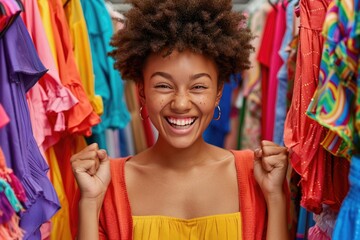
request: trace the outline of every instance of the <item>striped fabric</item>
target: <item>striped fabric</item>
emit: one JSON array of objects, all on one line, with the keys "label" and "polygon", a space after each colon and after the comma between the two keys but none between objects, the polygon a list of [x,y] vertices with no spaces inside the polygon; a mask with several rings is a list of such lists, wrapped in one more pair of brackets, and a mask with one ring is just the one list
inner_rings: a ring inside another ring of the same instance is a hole
[{"label": "striped fabric", "polygon": [[309,116],[331,130],[321,144],[328,150],[335,155],[350,158],[353,152],[359,150],[354,141],[355,135],[360,134],[360,83],[358,71],[360,72],[359,65],[360,41],[360,19],[359,4],[360,0],[335,0],[329,5],[323,29],[323,34],[326,39],[323,50],[319,76],[319,84],[317,89],[307,111]]}]

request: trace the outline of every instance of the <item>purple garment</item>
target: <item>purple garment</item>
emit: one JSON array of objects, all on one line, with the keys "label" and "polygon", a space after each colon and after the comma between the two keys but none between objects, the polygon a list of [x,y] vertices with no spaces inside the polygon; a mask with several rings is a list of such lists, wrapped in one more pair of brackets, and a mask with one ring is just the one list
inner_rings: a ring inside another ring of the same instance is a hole
[{"label": "purple garment", "polygon": [[21,18],[19,16],[0,40],[0,101],[11,120],[9,124],[0,129],[0,144],[5,156],[7,167],[12,169],[23,185],[26,192],[27,200],[25,204],[26,211],[21,214],[20,227],[26,231],[23,239],[40,239],[40,226],[54,215],[60,206],[58,198],[54,189],[46,174],[48,167],[40,152],[33,135],[31,125],[28,107],[25,94],[38,80],[47,70],[40,61],[27,30]]},{"label": "purple garment", "polygon": [[0,192],[0,207],[1,211],[0,218],[0,224],[4,224],[10,221],[12,216],[16,213],[15,212],[10,203],[4,192]]}]

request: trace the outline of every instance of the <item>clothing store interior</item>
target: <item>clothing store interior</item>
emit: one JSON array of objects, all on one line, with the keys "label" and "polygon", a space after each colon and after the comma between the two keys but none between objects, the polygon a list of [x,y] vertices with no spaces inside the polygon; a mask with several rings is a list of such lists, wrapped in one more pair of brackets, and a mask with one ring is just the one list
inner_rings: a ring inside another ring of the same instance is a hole
[{"label": "clothing store interior", "polygon": [[[118,158],[135,155],[149,148],[156,142],[158,132],[147,116],[147,110],[143,109],[135,82],[123,80],[121,74],[114,67],[114,59],[107,54],[113,49],[110,43],[112,36],[126,26],[126,13],[131,6],[122,0],[0,0],[0,232],[0,239],[42,239],[61,240],[76,239],[78,189],[70,163],[71,156],[93,143],[106,150],[109,157]],[[233,0],[233,10],[241,12],[246,16],[247,26],[253,33],[252,45],[254,49],[250,56],[251,68],[233,75],[224,85],[222,96],[213,118],[203,135],[206,142],[225,149],[257,149],[265,139],[289,149],[289,163],[286,179],[289,192],[288,224],[291,240],[360,239],[360,98],[360,0]]]}]

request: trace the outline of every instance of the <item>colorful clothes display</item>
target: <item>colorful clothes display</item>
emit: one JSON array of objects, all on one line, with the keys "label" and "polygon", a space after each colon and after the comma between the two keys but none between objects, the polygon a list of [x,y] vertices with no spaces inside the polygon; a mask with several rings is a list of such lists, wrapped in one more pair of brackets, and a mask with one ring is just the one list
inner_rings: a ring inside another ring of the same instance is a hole
[{"label": "colorful clothes display", "polygon": [[360,51],[360,28],[359,17],[360,15],[359,0],[334,0],[328,10],[324,25],[323,33],[326,38],[323,51],[319,77],[319,85],[308,110],[307,114],[324,126],[331,130],[322,144],[327,149],[335,155],[345,157],[350,159],[353,152],[360,153],[360,146],[354,143],[354,136],[360,134],[360,128],[355,126],[360,120],[356,115],[360,108],[360,102],[356,98],[360,93],[360,86],[358,80],[358,70]]},{"label": "colorful clothes display", "polygon": [[21,18],[16,19],[5,35],[0,40],[0,85],[0,101],[5,109],[11,120],[9,124],[0,129],[0,143],[5,155],[6,165],[12,169],[23,185],[28,199],[25,203],[25,211],[21,213],[21,218],[20,225],[25,231],[24,239],[35,239],[39,238],[40,233],[39,229],[41,224],[49,220],[60,207],[58,199],[53,187],[46,175],[48,167],[41,154],[33,136],[25,94],[38,80],[46,71],[39,59],[28,32]]},{"label": "colorful clothes display", "polygon": [[64,10],[62,4],[61,0],[53,0],[48,1],[50,12],[50,21],[52,28],[51,30],[54,38],[54,42],[49,41],[50,45],[54,45],[56,50],[56,54],[59,72],[61,81],[65,87],[69,89],[80,102],[65,113],[66,123],[66,128],[67,132],[72,133],[83,134],[87,136],[91,135],[91,127],[99,123],[100,122],[100,118],[95,112],[87,97],[81,82],[80,75],[76,65],[76,62],[74,56],[70,33]]},{"label": "colorful clothes display", "polygon": [[78,103],[78,101],[70,91],[62,85],[54,59],[51,53],[50,47],[41,18],[37,1],[24,0],[23,2],[25,10],[21,15],[31,37],[40,59],[44,65],[48,70],[46,73],[33,88],[31,88],[27,95],[32,125],[35,138],[42,152],[45,152],[49,147],[54,145],[60,138],[60,133],[65,131],[65,117],[64,112],[70,109]]},{"label": "colorful clothes display", "polygon": [[95,78],[93,70],[93,65],[90,46],[90,42],[87,27],[84,16],[80,0],[63,0],[65,12],[69,26],[70,34],[72,40],[75,60],[81,77],[81,80],[88,98],[94,110],[99,116],[103,114],[103,102],[101,96],[95,94]]}]

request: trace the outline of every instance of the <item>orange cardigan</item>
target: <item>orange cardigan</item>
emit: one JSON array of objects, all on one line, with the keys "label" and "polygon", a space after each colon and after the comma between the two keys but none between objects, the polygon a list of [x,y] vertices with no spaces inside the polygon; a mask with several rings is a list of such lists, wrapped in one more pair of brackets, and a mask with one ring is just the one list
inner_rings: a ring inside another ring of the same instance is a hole
[{"label": "orange cardigan", "polygon": [[[253,161],[254,155],[252,151],[248,150],[232,151],[235,157],[235,161],[238,179],[240,210],[242,218],[243,240],[258,240],[265,239],[266,235],[266,225],[267,221],[266,204],[262,192],[253,175]],[[100,215],[99,232],[100,239],[121,240],[132,240],[132,217],[130,205],[126,189],[124,171],[124,166],[129,157],[125,158],[115,159],[111,161],[111,173],[112,179],[107,190]]]}]

